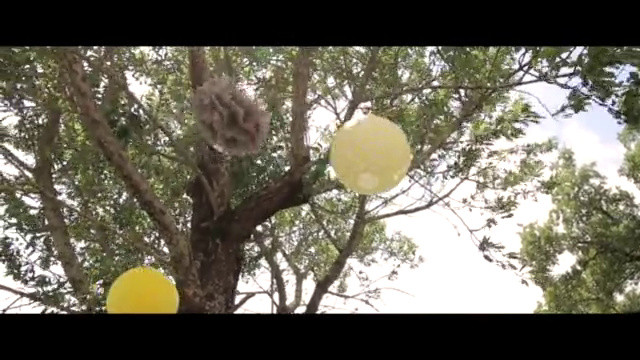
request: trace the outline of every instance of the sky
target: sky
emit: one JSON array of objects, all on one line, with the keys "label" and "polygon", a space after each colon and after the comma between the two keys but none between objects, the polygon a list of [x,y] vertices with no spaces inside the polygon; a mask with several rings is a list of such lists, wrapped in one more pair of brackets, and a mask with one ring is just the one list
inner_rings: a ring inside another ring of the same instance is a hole
[{"label": "sky", "polygon": [[[521,278],[486,261],[461,228],[459,237],[452,223],[461,226],[457,219],[443,210],[437,213],[426,211],[410,215],[394,217],[386,221],[388,232],[399,231],[413,239],[419,246],[419,253],[426,261],[416,269],[402,269],[396,281],[380,281],[376,286],[392,288],[383,291],[380,299],[372,302],[380,313],[532,313],[542,298],[542,290],[529,282],[529,287],[521,283]],[[616,173],[623,160],[624,149],[616,137],[622,128],[606,111],[596,105],[586,112],[564,119],[553,119],[538,102],[542,102],[552,113],[560,107],[567,95],[567,91],[548,84],[531,84],[519,88],[534,96],[524,95],[543,118],[539,124],[529,127],[522,142],[542,141],[555,136],[561,146],[573,149],[577,164],[584,165],[595,162],[597,168],[608,180],[610,185],[617,185],[639,196],[637,188]],[[521,203],[511,219],[501,219],[488,235],[496,242],[506,245],[508,250],[519,251],[519,225],[546,221],[552,203],[548,196],[539,196],[538,201],[529,200]],[[328,295],[322,302],[337,308],[330,312],[348,312],[371,313],[376,311],[361,303],[345,301]],[[255,296],[242,309],[247,312],[270,312],[269,298]],[[574,260],[571,256],[564,255],[559,257],[559,263],[555,270],[558,274],[568,269]],[[465,222],[482,224],[484,220],[478,213],[466,213]],[[457,199],[461,199],[470,186],[461,186],[452,196]],[[261,290],[251,283],[239,286],[245,291]],[[552,161],[557,152],[546,156],[545,161]],[[305,289],[306,299],[312,293],[313,287]],[[369,272],[376,273],[376,269],[369,268]]]},{"label": "sky", "polygon": [[[532,313],[542,298],[542,290],[529,282],[529,287],[521,283],[521,278],[486,261],[461,228],[459,237],[452,223],[461,226],[453,216],[440,209],[439,214],[427,211],[411,215],[394,217],[386,221],[388,232],[399,231],[415,240],[419,247],[419,253],[426,261],[416,269],[402,269],[396,281],[381,281],[377,286],[393,288],[382,292],[381,299],[373,302],[379,312],[384,313]],[[618,185],[638,196],[640,193],[634,185],[618,175],[617,171],[622,163],[624,149],[616,137],[622,128],[606,111],[596,105],[586,112],[564,119],[553,119],[533,97],[524,95],[543,118],[540,123],[529,128],[523,142],[543,141],[552,137],[557,138],[561,147],[573,149],[577,164],[584,165],[595,162],[598,170],[608,179],[609,185]],[[504,244],[515,252],[519,249],[519,225],[546,221],[551,204],[549,196],[539,196],[538,201],[529,200],[521,203],[511,219],[501,219],[489,234],[493,241]],[[548,84],[531,84],[519,88],[535,96],[552,112],[558,109],[567,95],[567,91]],[[345,304],[344,300],[329,296],[322,303],[341,308],[330,312],[344,312],[371,313],[376,311],[361,303],[353,302]],[[243,310],[247,312],[268,312],[270,308],[269,298],[252,297]],[[574,260],[571,256],[560,256],[556,272],[560,273],[568,269]],[[482,224],[483,218],[476,213],[472,214],[466,213],[465,221]],[[452,195],[460,200],[465,190],[464,185]],[[259,289],[246,283],[246,291]],[[556,153],[548,155],[545,160],[552,161]],[[309,288],[305,290],[307,299],[313,288]]]},{"label": "sky", "polygon": [[[380,281],[379,286],[399,289],[383,291],[381,298],[373,302],[380,313],[532,313],[541,299],[542,291],[534,285],[524,286],[513,272],[506,271],[484,260],[482,256],[462,229],[459,237],[452,223],[456,224],[458,220],[441,209],[438,214],[427,211],[411,215],[394,217],[386,221],[389,232],[400,231],[414,240],[419,246],[419,254],[426,260],[416,269],[402,269],[396,281]],[[607,177],[610,185],[617,185],[640,196],[636,188],[617,173],[622,161],[624,149],[616,137],[622,128],[607,112],[596,105],[586,112],[567,119],[552,119],[534,98],[525,95],[544,118],[540,124],[529,127],[525,141],[542,141],[550,137],[556,137],[562,146],[573,149],[578,164],[596,163],[597,169]],[[498,225],[489,233],[494,241],[505,244],[518,251],[520,224],[545,221],[551,206],[550,198],[541,195],[537,202],[529,200],[521,204],[511,219],[501,219]],[[566,96],[566,91],[548,84],[532,84],[519,88],[533,94],[552,111],[558,109]],[[353,302],[345,304],[342,299],[328,297],[324,303],[339,308],[331,312],[352,312],[356,307],[359,313],[370,313],[375,311],[361,303]],[[266,296],[256,296],[247,302],[242,312],[270,312],[270,303]],[[0,290],[0,310],[16,298]],[[20,289],[17,284],[0,273],[0,284]],[[557,270],[562,271],[570,266],[572,258],[562,257]],[[483,221],[479,214],[474,213],[465,218],[471,223]],[[241,284],[240,291],[257,290],[254,284]],[[463,186],[452,196],[457,199],[462,198],[461,194],[468,190]],[[35,312],[29,308],[23,308],[13,312]],[[311,289],[304,289],[308,300]],[[370,268],[371,273],[376,273],[376,268]]]},{"label": "sky", "polygon": [[[394,291],[383,297],[386,312],[453,313],[531,313],[541,299],[542,291],[530,283],[529,287],[522,284],[517,276],[485,261],[466,236],[457,237],[451,226],[439,220],[437,214],[423,213],[418,215],[392,219],[388,225],[393,228],[402,229],[418,243],[426,261],[420,269],[403,273],[394,286],[412,292],[415,297],[409,298]],[[526,138],[537,141],[556,136],[562,146],[574,150],[577,163],[581,165],[595,162],[599,171],[611,181],[628,189],[636,190],[631,184],[618,176],[617,171],[622,162],[624,150],[616,138],[621,128],[604,109],[594,108],[587,112],[568,119],[554,120],[549,116],[528,130]],[[519,224],[545,221],[551,206],[550,198],[542,195],[537,201],[527,201],[520,205],[513,218],[500,220],[499,225],[491,230],[492,240],[501,243],[510,243],[519,248]],[[559,107],[566,94],[564,90],[545,84],[532,84],[525,89],[539,98],[552,112]],[[557,271],[563,271],[571,265],[572,257],[562,257]],[[534,102],[540,114],[545,114],[541,107]],[[420,227],[428,227],[428,236]]]}]

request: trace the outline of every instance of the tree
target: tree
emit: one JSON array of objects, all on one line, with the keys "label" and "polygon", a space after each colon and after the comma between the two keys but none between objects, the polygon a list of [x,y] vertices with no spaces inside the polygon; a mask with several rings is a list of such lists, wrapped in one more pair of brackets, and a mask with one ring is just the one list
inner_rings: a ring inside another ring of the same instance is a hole
[{"label": "tree", "polygon": [[[528,224],[521,235],[523,248],[521,252],[523,265],[532,267],[530,273],[535,283],[544,290],[544,301],[536,308],[538,312],[598,313],[607,312],[640,312],[640,293],[637,286],[640,279],[640,261],[637,236],[640,226],[637,201],[632,194],[619,188],[611,189],[606,186],[606,179],[595,170],[593,165],[577,168],[571,151],[565,149],[561,153],[552,177],[542,183],[542,192],[551,195],[554,207],[547,222],[542,225]],[[565,108],[571,107],[575,111],[584,110],[590,101],[585,93],[595,94],[594,103],[607,108],[611,114],[627,124],[619,137],[627,150],[620,173],[639,185],[640,181],[638,164],[640,145],[638,141],[638,67],[640,63],[640,54],[636,48],[592,48],[583,51],[574,63],[584,66],[581,77],[581,84],[570,88],[569,101]],[[553,268],[561,254],[571,254],[576,260],[569,270],[561,274],[554,274]],[[623,70],[628,72],[627,76],[619,78]]]},{"label": "tree", "polygon": [[[6,165],[0,174],[0,207],[3,213],[0,259],[9,275],[30,291],[18,291],[3,285],[0,289],[25,297],[55,312],[103,312],[106,288],[125,270],[145,263],[161,269],[174,278],[181,296],[181,312],[233,313],[257,293],[240,294],[239,280],[269,272],[277,290],[260,292],[270,296],[278,313],[319,312],[327,295],[355,299],[370,306],[381,291],[362,269],[378,261],[391,266],[390,276],[395,276],[402,265],[417,266],[416,243],[400,234],[386,234],[384,219],[439,207],[452,211],[464,222],[454,206],[457,201],[471,210],[478,207],[489,214],[486,224],[477,230],[465,225],[484,258],[506,269],[515,258],[485,236],[479,240],[474,233],[497,224],[496,216],[509,216],[521,198],[534,194],[532,185],[545,165],[536,157],[555,148],[553,141],[496,149],[494,140],[521,138],[527,125],[540,119],[524,97],[512,98],[512,90],[526,84],[576,78],[587,73],[584,65],[567,61],[576,48],[288,48],[30,48],[0,48],[1,111],[5,114],[0,129],[0,153]],[[344,189],[329,172],[327,152],[333,130],[356,115],[359,104],[370,100],[376,114],[392,119],[407,132],[415,156],[406,181],[393,191],[379,196],[359,196]],[[190,105],[192,94],[212,76],[225,76],[271,113],[270,133],[258,154],[235,157],[209,146],[200,135],[197,118]],[[475,192],[459,201],[451,197],[463,183],[475,184]],[[146,83],[149,90],[139,97],[131,88],[134,79]],[[349,296],[347,279],[359,279],[362,292]],[[330,112],[335,121],[327,125],[316,125],[320,111]],[[401,209],[394,208],[392,202],[410,197],[418,199]],[[313,284],[311,296],[303,299],[303,287]],[[592,82],[605,75],[588,73]]]},{"label": "tree", "polygon": [[[522,253],[523,262],[531,267],[533,281],[544,290],[544,303],[539,305],[537,312],[550,312],[589,313],[640,311],[637,286],[640,281],[640,259],[638,234],[640,230],[640,208],[631,194],[618,188],[614,190],[606,187],[605,179],[591,165],[577,168],[571,151],[564,150],[550,179],[544,183],[544,192],[552,196],[554,207],[547,222],[542,225],[529,224],[522,233],[523,248]],[[559,255],[569,253],[576,258],[570,270],[558,275],[552,272],[553,266],[557,264]]]},{"label": "tree", "polygon": [[[557,115],[569,109],[569,114],[586,110],[592,103],[603,107],[621,123],[636,125],[640,124],[640,78],[637,71],[640,66],[640,49],[636,47],[574,47],[572,48],[548,48],[544,50],[553,60],[549,62],[549,69],[550,73],[556,73],[565,67],[574,69],[580,75],[575,78],[570,78],[566,81],[552,80],[550,82],[570,91],[567,104],[557,111]],[[559,57],[555,57],[560,53],[563,53]]]}]

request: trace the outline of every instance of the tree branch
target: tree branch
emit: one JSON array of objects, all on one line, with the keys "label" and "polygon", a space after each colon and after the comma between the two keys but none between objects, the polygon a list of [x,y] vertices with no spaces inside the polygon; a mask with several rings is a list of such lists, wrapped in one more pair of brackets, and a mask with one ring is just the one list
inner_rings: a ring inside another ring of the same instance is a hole
[{"label": "tree branch", "polygon": [[248,294],[239,301],[234,307],[231,312],[233,313],[235,312],[242,307],[245,303],[256,295],[258,294],[256,293],[252,293]]},{"label": "tree branch", "polygon": [[449,197],[460,185],[466,181],[466,178],[463,178],[451,189],[445,194],[441,197],[436,194],[427,204],[413,208],[409,209],[400,210],[393,212],[376,216],[371,217],[366,220],[367,223],[377,221],[388,218],[400,215],[406,215],[414,213],[428,209],[433,206],[437,204],[444,199]]},{"label": "tree branch", "polygon": [[[118,72],[106,65],[101,69],[106,72],[109,80],[108,88],[116,89],[124,91],[126,97],[129,102],[134,104],[139,107],[156,128],[160,130],[163,135],[166,136],[170,144],[180,158],[172,158],[168,155],[163,153],[157,152],[158,154],[178,163],[185,164],[194,171],[201,182],[211,205],[215,206],[215,196],[211,187],[205,179],[202,171],[189,155],[189,150],[177,144],[172,135],[172,132],[165,126],[152,113],[129,88],[126,82],[126,78],[123,73]],[[103,103],[103,108],[108,108],[113,100],[105,95],[105,99]],[[196,64],[204,63],[206,66],[206,61],[202,59],[197,59]],[[198,75],[197,78],[209,76],[208,75]]]},{"label": "tree branch", "polygon": [[349,121],[353,116],[358,106],[363,100],[365,97],[365,90],[378,64],[378,58],[380,51],[380,47],[374,47],[371,52],[371,54],[365,67],[362,79],[355,87],[352,94],[352,99],[349,101],[343,122]]},{"label": "tree branch", "polygon": [[310,202],[309,205],[312,216],[316,222],[321,228],[321,229],[325,235],[333,245],[338,252],[342,250],[335,236],[331,233],[322,220],[320,215],[312,202]]},{"label": "tree branch", "polygon": [[77,313],[76,311],[70,308],[60,305],[39,297],[35,294],[31,293],[26,293],[1,284],[0,285],[0,290],[6,291],[18,296],[29,299],[33,301],[41,304],[45,306],[57,309],[71,314],[73,313]]},{"label": "tree branch", "polygon": [[310,161],[309,149],[305,143],[305,137],[307,133],[307,113],[309,106],[306,101],[310,78],[311,56],[314,50],[311,48],[300,48],[297,56],[294,62],[293,77],[292,121],[291,124],[291,160],[293,168],[298,168]]},{"label": "tree branch", "polygon": [[[97,109],[87,77],[80,59],[76,54],[70,51],[63,51],[61,55],[61,65],[65,69],[72,92],[72,99],[79,108],[84,125],[100,150],[115,169],[120,178],[124,181],[127,188],[138,201],[143,210],[148,213],[158,227],[170,251],[171,260],[176,272],[178,283],[195,284],[199,282],[196,274],[191,272],[190,266],[191,260],[191,250],[189,244],[183,234],[178,229],[175,221],[169,211],[154,193],[148,182],[134,166],[124,151],[122,146],[115,137],[106,120]],[[197,288],[194,286],[184,286],[185,289]]]},{"label": "tree branch", "polygon": [[294,300],[287,305],[287,309],[288,313],[294,313],[296,309],[300,306],[302,299],[302,288],[304,280],[304,274],[297,272],[295,275],[296,283],[294,295]]},{"label": "tree branch", "polygon": [[37,158],[34,173],[34,178],[38,187],[42,201],[44,214],[53,240],[53,244],[65,274],[70,283],[76,298],[92,312],[93,307],[90,295],[90,285],[83,268],[76,254],[69,235],[66,222],[54,187],[52,175],[52,156],[59,131],[61,112],[57,107],[48,106],[47,111],[47,118],[46,123],[38,140]]},{"label": "tree branch", "polygon": [[22,296],[19,296],[1,311],[2,314],[6,314],[6,312],[14,308],[19,308],[22,306],[14,307],[12,306],[23,298]]},{"label": "tree branch", "polygon": [[552,119],[555,119],[555,116],[539,97],[529,92],[523,90],[515,89],[513,91],[527,95],[535,99],[538,103],[547,113]]},{"label": "tree branch", "polygon": [[270,299],[272,304],[276,307],[278,306],[278,305],[271,292],[263,288],[260,284],[255,278],[253,275],[252,277],[251,277],[254,282],[262,291],[260,292],[256,292],[256,294],[263,294],[267,295]]},{"label": "tree branch", "polygon": [[350,300],[356,300],[362,302],[373,309],[377,312],[381,312],[367,299],[362,299],[357,297],[357,295],[347,295],[328,291],[327,293],[334,296]]},{"label": "tree branch", "polygon": [[381,202],[379,204],[367,211],[368,214],[376,211],[388,205],[394,201],[394,200],[410,191],[413,186],[417,183],[414,181],[406,188],[393,195],[392,196],[385,199],[383,198]]},{"label": "tree branch", "polygon": [[33,174],[33,168],[27,164],[11,151],[3,145],[0,145],[0,152],[6,160],[10,163],[27,178],[31,178],[28,174]]},{"label": "tree branch", "polygon": [[[541,79],[534,79],[530,80],[506,83],[494,86],[484,86],[447,84],[437,85],[426,85],[414,87],[408,87],[394,92],[382,94],[374,98],[374,100],[380,100],[391,97],[397,97],[422,92],[426,90],[493,90],[491,91],[515,88],[521,86],[543,82],[547,82],[547,80]],[[554,78],[556,79],[569,77],[577,75],[579,74],[576,72],[569,72],[571,73],[560,74]]]},{"label": "tree branch", "polygon": [[421,163],[431,158],[432,155],[444,145],[452,134],[459,130],[461,126],[481,108],[484,101],[494,93],[498,89],[492,89],[478,95],[474,98],[468,98],[463,101],[461,108],[457,117],[453,122],[449,124],[443,134],[432,143],[427,150],[418,155],[413,158],[409,171],[419,167]]},{"label": "tree branch", "polygon": [[364,229],[366,225],[364,216],[366,207],[367,196],[360,195],[358,209],[355,216],[353,225],[346,245],[331,266],[327,274],[317,283],[313,293],[306,307],[306,313],[316,313],[318,309],[323,296],[328,292],[330,287],[337,279],[340,275],[346,264],[348,259],[355,250],[362,238]]},{"label": "tree branch", "polygon": [[[228,173],[228,168],[229,164],[228,159],[219,152],[209,146],[205,145],[203,140],[200,140],[196,150],[199,160],[197,166],[200,183],[204,189],[208,200],[214,211],[213,217],[218,218],[226,209],[231,194],[230,183],[211,177],[218,176]],[[203,85],[211,76],[211,72],[207,64],[204,48],[199,47],[189,49],[189,60],[190,78],[193,91]],[[211,180],[217,187],[215,194],[208,180]],[[160,127],[164,134],[170,138],[170,133],[165,128]],[[188,158],[188,154],[184,150],[180,149],[178,153]],[[216,194],[219,196],[217,199]]]},{"label": "tree branch", "polygon": [[248,238],[254,228],[279,211],[306,203],[311,195],[303,193],[304,188],[302,178],[303,174],[307,172],[313,163],[310,162],[301,168],[297,169],[292,169],[281,178],[263,188],[246,199],[234,209],[228,212],[216,221],[216,223],[227,230],[229,235],[235,238]]},{"label": "tree branch", "polygon": [[[254,235],[254,237],[256,243],[260,249],[262,254],[267,262],[271,271],[270,272],[275,278],[278,295],[278,306],[277,304],[278,313],[280,313],[282,309],[286,310],[286,305],[287,301],[286,294],[286,290],[285,286],[282,272],[276,260],[275,255],[272,250],[268,249],[264,242],[262,234]],[[272,231],[271,236],[273,242],[276,238],[274,233]],[[277,244],[271,245],[277,247]]]},{"label": "tree branch", "polygon": [[201,47],[197,47],[189,49],[189,61],[190,65],[189,69],[192,89],[195,90],[202,85],[210,78],[211,74],[206,61],[205,50]]},{"label": "tree branch", "polygon": [[[284,251],[284,249],[280,248],[280,252],[283,256],[295,275],[296,283],[294,293],[294,298],[292,302],[287,305],[287,313],[292,313],[300,306],[302,299],[302,289],[303,283],[307,273],[303,273],[295,263],[289,254]],[[298,242],[299,245],[302,242]]]}]

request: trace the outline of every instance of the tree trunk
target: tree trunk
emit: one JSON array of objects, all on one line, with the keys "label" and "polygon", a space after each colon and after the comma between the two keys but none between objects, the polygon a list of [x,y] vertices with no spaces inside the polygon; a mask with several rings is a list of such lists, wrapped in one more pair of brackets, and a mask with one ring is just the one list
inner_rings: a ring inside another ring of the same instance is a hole
[{"label": "tree trunk", "polygon": [[245,239],[236,239],[226,236],[224,229],[213,222],[214,212],[201,179],[195,179],[190,190],[190,194],[193,200],[192,208],[191,233],[190,239],[194,256],[194,264],[198,269],[198,275],[200,279],[202,293],[205,298],[184,302],[181,307],[179,312],[192,312],[227,313],[231,312],[235,303],[235,292],[242,265],[242,244]]},{"label": "tree trunk", "polygon": [[[229,170],[229,158],[202,142],[196,149],[200,174],[196,176],[187,192],[192,199],[192,212],[190,240],[193,259],[192,265],[197,270],[200,286],[199,291],[182,290],[183,301],[179,311],[186,312],[231,313],[235,308],[235,294],[242,268],[243,245],[250,237],[255,228],[278,211],[305,203],[308,199],[308,195],[303,194],[303,175],[309,168],[308,158],[301,157],[295,167],[279,179],[261,189],[246,199],[234,209],[229,209],[232,187]],[[203,47],[189,50],[190,72],[192,87],[194,91],[210,77]],[[301,120],[305,119],[303,108],[297,115]],[[304,125],[296,128],[305,129]]]},{"label": "tree trunk", "polygon": [[274,183],[265,187],[254,196],[246,200],[235,209],[226,211],[214,220],[214,213],[201,179],[195,179],[188,191],[193,200],[193,211],[191,225],[191,242],[194,259],[193,265],[198,267],[198,274],[201,286],[202,299],[188,299],[181,304],[180,312],[231,313],[235,306],[235,294],[242,267],[243,245],[250,237],[255,228],[278,211],[303,204],[308,201],[308,197],[303,195],[301,175],[289,173]]}]

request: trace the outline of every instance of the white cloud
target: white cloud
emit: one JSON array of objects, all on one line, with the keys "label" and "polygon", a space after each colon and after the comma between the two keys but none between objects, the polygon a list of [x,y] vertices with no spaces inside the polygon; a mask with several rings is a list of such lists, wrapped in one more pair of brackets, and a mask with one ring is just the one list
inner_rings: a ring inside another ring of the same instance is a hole
[{"label": "white cloud", "polygon": [[516,276],[485,261],[479,252],[471,242],[467,233],[461,230],[461,236],[457,235],[456,230],[446,221],[436,214],[426,212],[410,216],[394,218],[387,222],[391,228],[402,230],[407,235],[412,237],[420,246],[420,253],[427,261],[416,271],[403,271],[397,281],[388,283],[388,286],[396,287],[412,294],[414,298],[392,291],[386,292],[383,296],[385,312],[422,313],[527,313],[532,311],[541,295],[539,289],[525,287]]},{"label": "white cloud", "polygon": [[624,147],[619,143],[604,143],[596,133],[583,125],[579,119],[573,118],[563,121],[562,128],[560,134],[561,144],[573,150],[577,164],[584,165],[595,161],[598,168],[607,175],[614,175],[622,162],[624,151]]},{"label": "white cloud", "polygon": [[[599,134],[585,125],[585,118],[575,118],[564,121],[560,132],[560,138],[563,145],[573,150],[576,162],[579,166],[594,163],[596,164],[596,168],[606,179],[608,188],[613,188],[617,186],[631,193],[640,201],[640,190],[627,178],[619,175],[618,171],[622,164],[625,152],[625,149],[621,143],[617,141],[607,141],[603,140],[603,136]],[[612,118],[602,118],[598,121],[609,121],[614,122]],[[617,135],[617,129],[612,127]]]},{"label": "white cloud", "polygon": [[576,256],[566,251],[558,256],[557,263],[553,268],[551,272],[554,275],[560,275],[566,272],[571,269],[572,265],[574,265],[577,259]]}]

